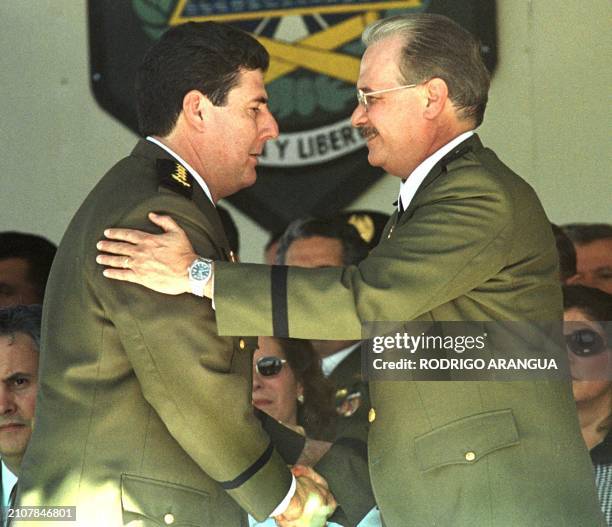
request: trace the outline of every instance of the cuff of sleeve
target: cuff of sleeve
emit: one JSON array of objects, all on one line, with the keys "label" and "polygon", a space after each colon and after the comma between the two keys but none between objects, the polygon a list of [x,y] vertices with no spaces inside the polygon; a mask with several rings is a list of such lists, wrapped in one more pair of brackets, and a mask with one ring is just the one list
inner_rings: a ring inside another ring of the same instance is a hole
[{"label": "cuff of sleeve", "polygon": [[292,498],[295,493],[296,489],[296,481],[295,476],[292,476],[292,480],[290,488],[286,496],[276,508],[272,512],[269,517],[274,517],[283,514],[287,509]]}]

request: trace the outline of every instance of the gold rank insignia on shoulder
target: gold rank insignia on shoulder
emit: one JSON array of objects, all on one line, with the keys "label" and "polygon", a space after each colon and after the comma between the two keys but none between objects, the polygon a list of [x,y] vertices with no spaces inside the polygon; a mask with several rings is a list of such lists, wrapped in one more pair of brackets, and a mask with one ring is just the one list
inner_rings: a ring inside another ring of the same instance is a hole
[{"label": "gold rank insignia on shoulder", "polygon": [[171,177],[182,185],[189,188],[191,185],[189,181],[187,176],[188,174],[187,170],[183,166],[176,162],[176,167],[174,172],[172,173]]},{"label": "gold rank insignia on shoulder", "polygon": [[169,159],[157,159],[156,164],[157,172],[160,177],[160,186],[164,187],[185,196],[191,198],[193,191],[193,178],[184,166],[175,160]]}]

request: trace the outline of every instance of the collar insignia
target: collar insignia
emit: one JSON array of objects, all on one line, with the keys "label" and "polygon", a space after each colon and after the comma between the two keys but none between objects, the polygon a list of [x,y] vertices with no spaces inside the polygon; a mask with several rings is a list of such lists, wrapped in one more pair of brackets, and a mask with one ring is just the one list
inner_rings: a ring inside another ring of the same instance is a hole
[{"label": "collar insignia", "polygon": [[168,189],[178,193],[190,199],[193,192],[193,178],[184,166],[175,160],[169,159],[157,159],[156,164],[157,172],[160,178],[160,185]]}]

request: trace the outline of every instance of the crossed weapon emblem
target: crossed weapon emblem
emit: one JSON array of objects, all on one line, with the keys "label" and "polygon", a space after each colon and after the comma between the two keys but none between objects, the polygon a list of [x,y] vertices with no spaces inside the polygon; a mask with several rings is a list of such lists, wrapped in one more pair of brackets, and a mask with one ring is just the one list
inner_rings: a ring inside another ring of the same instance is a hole
[{"label": "crossed weapon emblem", "polygon": [[350,18],[340,23],[308,36],[294,43],[290,44],[269,38],[260,36],[256,37],[266,48],[270,54],[270,66],[265,77],[265,82],[268,83],[301,67],[334,78],[355,84],[358,78],[360,60],[356,57],[335,51],[339,47],[358,38],[367,25],[379,18],[377,12],[370,11]]},{"label": "crossed weapon emblem", "polygon": [[[380,17],[377,10],[367,10],[360,14],[292,43],[288,43],[259,35],[254,35],[266,48],[270,55],[270,66],[265,77],[265,82],[269,83],[301,67],[354,85],[358,78],[360,59],[334,50],[358,38],[366,27]],[[404,0],[400,1],[367,2],[362,4],[329,6],[321,9],[311,8],[290,10],[298,14],[306,14],[312,12],[343,12],[368,9],[419,7],[423,4],[423,0]],[[209,20],[226,21],[253,18],[262,14],[260,13],[222,15],[209,17],[193,17],[183,18],[181,14],[188,0],[180,0],[168,24],[173,25],[190,20],[197,21]],[[268,16],[280,16],[288,13],[279,12],[268,12]]]}]

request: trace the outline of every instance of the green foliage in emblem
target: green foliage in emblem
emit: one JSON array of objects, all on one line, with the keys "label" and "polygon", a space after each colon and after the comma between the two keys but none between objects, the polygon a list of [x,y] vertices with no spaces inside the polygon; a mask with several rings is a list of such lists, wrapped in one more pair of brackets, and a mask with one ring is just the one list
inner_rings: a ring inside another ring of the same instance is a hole
[{"label": "green foliage in emblem", "polygon": [[132,6],[134,11],[143,23],[143,30],[151,39],[156,40],[168,29],[167,23],[175,4],[175,0],[132,0]]}]

